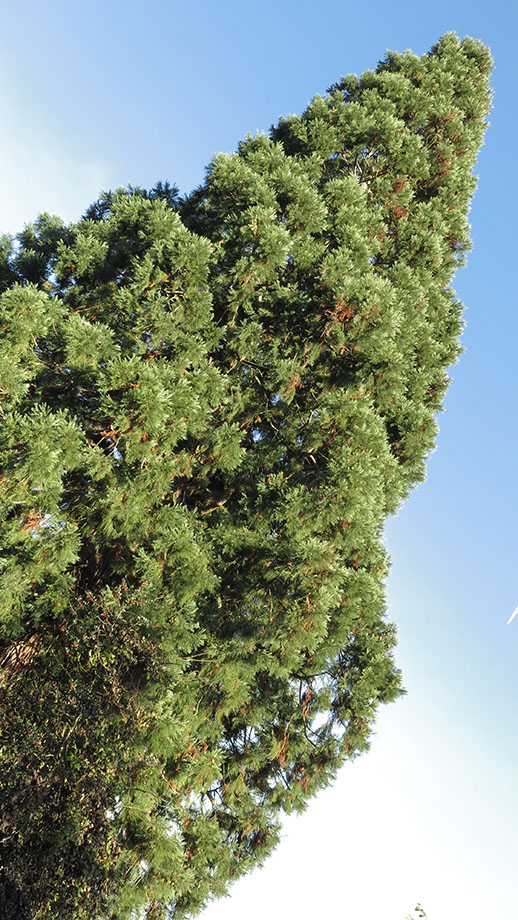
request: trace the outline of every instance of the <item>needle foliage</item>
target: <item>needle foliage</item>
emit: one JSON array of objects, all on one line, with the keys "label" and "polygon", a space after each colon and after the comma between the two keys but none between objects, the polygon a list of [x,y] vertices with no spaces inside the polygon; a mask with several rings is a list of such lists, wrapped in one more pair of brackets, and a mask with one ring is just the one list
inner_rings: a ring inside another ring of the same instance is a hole
[{"label": "needle foliage", "polygon": [[489,113],[490,54],[479,42],[446,34],[427,55],[390,54],[372,71],[342,79],[298,117],[283,119],[267,134],[245,138],[235,154],[215,156],[202,186],[183,200],[167,182],[148,192],[131,188],[103,195],[70,227],[44,213],[14,241],[4,238],[0,266],[1,506],[0,618],[2,641],[0,697],[0,915],[7,920],[181,918],[192,914],[271,853],[278,839],[281,813],[304,808],[311,796],[333,779],[342,762],[367,749],[377,708],[403,692],[394,658],[395,628],[386,618],[384,590],[388,561],[382,538],[383,523],[424,475],[451,364],[458,358],[462,310],[450,283],[469,246],[467,212],[475,184],[472,171]]}]

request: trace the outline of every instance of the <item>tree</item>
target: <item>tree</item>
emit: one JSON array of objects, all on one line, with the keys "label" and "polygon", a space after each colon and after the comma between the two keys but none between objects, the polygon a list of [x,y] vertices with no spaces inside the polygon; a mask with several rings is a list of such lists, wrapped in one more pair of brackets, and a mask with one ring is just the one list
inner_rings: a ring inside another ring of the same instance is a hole
[{"label": "tree", "polygon": [[414,909],[414,917],[410,913],[404,920],[414,920],[414,918],[427,918],[427,914],[419,903]]},{"label": "tree", "polygon": [[269,134],[246,138],[234,156],[215,156],[203,185],[183,201],[167,183],[147,192],[136,187],[103,195],[74,226],[44,214],[13,243],[4,237],[1,269],[2,479],[1,620],[2,624],[0,909],[6,918],[178,918],[192,914],[269,854],[278,840],[280,814],[304,808],[309,798],[332,780],[343,761],[367,749],[377,707],[404,692],[394,658],[395,630],[385,617],[384,584],[389,562],[381,539],[383,522],[423,476],[451,366],[460,352],[461,308],[449,283],[469,246],[467,212],[475,184],[471,171],[485,130],[491,57],[480,43],[448,34],[425,56],[389,54],[373,73],[342,79],[299,116],[280,121]]}]

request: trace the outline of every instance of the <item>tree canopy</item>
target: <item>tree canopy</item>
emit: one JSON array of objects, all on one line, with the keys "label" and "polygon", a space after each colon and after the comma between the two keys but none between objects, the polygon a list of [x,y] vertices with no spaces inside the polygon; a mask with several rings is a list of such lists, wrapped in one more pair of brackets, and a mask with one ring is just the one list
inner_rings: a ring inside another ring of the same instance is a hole
[{"label": "tree canopy", "polygon": [[374,71],[341,79],[297,117],[282,119],[268,134],[246,137],[235,154],[215,156],[199,189],[183,198],[167,183],[106,193],[72,226],[44,213],[14,240],[3,237],[0,267],[0,501],[1,509],[0,611],[2,638],[0,697],[0,914],[8,920],[176,918],[192,915],[270,853],[278,840],[282,812],[304,809],[310,797],[332,780],[343,761],[367,749],[377,708],[403,692],[394,656],[395,628],[387,621],[384,590],[388,561],[382,538],[383,523],[424,475],[451,366],[458,356],[462,308],[450,283],[469,246],[468,208],[475,186],[472,170],[487,122],[491,57],[482,44],[447,33],[425,56],[390,53]]}]

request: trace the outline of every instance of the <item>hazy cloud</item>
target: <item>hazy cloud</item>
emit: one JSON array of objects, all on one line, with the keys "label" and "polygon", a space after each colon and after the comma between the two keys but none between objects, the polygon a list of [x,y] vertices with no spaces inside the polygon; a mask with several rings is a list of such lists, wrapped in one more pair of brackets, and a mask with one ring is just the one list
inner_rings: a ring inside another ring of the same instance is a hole
[{"label": "hazy cloud", "polygon": [[100,158],[94,158],[88,153],[84,156],[68,141],[54,134],[43,125],[30,123],[28,118],[19,117],[14,109],[5,104],[0,104],[0,119],[3,126],[4,141],[0,154],[1,186],[0,199],[0,232],[16,233],[43,211],[58,215],[66,221],[75,220],[85,211],[90,202],[98,196],[101,189],[110,187],[114,184],[111,168]]}]

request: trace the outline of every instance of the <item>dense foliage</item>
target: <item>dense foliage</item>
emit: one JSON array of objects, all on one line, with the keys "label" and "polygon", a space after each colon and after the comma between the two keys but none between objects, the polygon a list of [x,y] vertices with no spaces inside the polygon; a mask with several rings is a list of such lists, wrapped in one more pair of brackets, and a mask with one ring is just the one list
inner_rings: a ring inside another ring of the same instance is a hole
[{"label": "dense foliage", "polygon": [[468,246],[467,208],[475,186],[472,171],[489,108],[490,53],[476,41],[448,34],[425,56],[390,54],[374,71],[341,80],[299,116],[283,120],[267,135],[246,138],[235,155],[214,157],[203,186],[182,201],[168,184],[106,194],[72,227],[44,214],[14,241],[4,238],[0,267],[1,509],[0,611],[3,646],[0,697],[0,915],[8,919],[178,917],[192,913],[270,853],[278,838],[280,813],[304,807],[310,796],[332,779],[343,761],[366,749],[377,707],[402,692],[393,657],[394,627],[385,619],[383,522],[421,478],[436,432],[435,418],[448,384],[446,368],[458,358],[462,310],[449,283]]}]

